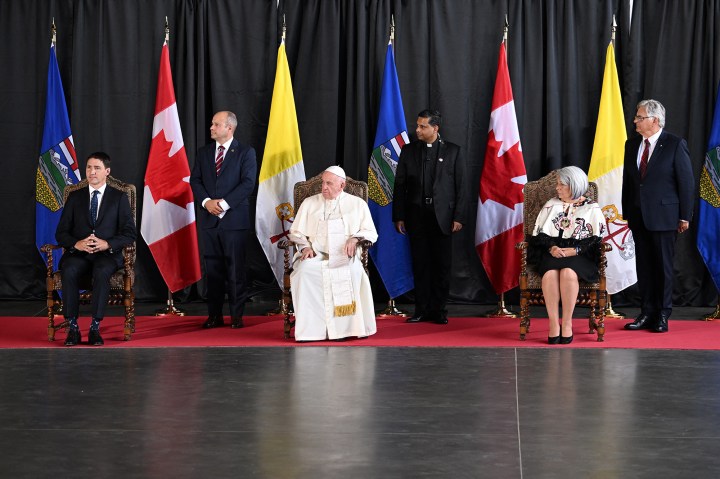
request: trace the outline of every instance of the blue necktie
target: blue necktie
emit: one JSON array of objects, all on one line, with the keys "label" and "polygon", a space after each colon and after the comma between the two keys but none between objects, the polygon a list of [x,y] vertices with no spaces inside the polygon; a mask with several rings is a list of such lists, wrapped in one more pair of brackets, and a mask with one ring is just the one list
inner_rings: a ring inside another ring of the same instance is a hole
[{"label": "blue necktie", "polygon": [[91,224],[94,229],[96,221],[98,210],[98,197],[99,191],[95,190],[92,194],[90,209]]}]

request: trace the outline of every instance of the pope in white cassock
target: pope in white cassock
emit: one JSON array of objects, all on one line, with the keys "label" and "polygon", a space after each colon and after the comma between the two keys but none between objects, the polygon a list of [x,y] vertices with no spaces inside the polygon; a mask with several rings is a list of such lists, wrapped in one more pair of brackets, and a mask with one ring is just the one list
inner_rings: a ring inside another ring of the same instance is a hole
[{"label": "pope in white cassock", "polygon": [[346,175],[343,169],[337,166],[331,166],[322,173],[322,192],[304,200],[297,211],[290,232],[290,238],[298,246],[290,279],[292,296],[295,313],[295,340],[303,341],[365,337],[377,333],[373,299],[369,280],[359,256],[358,243],[361,239],[375,243],[378,237],[367,203],[360,198],[344,192]]}]

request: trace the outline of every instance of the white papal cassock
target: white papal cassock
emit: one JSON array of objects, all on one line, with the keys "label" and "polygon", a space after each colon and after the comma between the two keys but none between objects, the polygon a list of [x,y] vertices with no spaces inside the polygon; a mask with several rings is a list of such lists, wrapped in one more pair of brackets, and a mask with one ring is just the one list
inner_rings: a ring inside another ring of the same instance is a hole
[{"label": "white papal cassock", "polygon": [[305,199],[296,214],[289,236],[298,246],[300,250],[310,245],[317,256],[300,261],[300,251],[295,254],[293,268],[290,279],[295,318],[295,339],[299,341],[334,339],[356,336],[362,337],[377,333],[374,306],[369,279],[362,265],[359,246],[349,263],[349,287],[352,301],[355,305],[355,313],[343,316],[336,316],[336,307],[343,307],[338,304],[339,288],[346,270],[330,267],[329,255],[331,243],[328,233],[341,228],[345,241],[352,237],[376,242],[378,236],[367,203],[359,197],[342,192],[335,200],[325,200],[321,193]]}]

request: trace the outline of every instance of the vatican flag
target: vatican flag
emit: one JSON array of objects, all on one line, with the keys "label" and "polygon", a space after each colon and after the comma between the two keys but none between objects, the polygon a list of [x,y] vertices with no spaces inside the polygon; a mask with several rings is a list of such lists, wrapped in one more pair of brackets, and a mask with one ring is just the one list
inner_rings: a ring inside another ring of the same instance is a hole
[{"label": "vatican flag", "polygon": [[635,264],[635,247],[631,232],[622,215],[622,207],[621,203],[623,174],[624,148],[627,137],[613,44],[610,42],[607,52],[596,132],[588,177],[598,185],[598,202],[606,218],[607,230],[603,241],[612,245],[612,251],[607,254],[606,284],[608,294],[614,294],[635,283],[637,279]]},{"label": "vatican flag", "polygon": [[305,181],[305,174],[291,80],[285,48],[284,39],[278,50],[276,74],[264,153],[259,175],[259,183],[256,210],[256,234],[274,273],[280,287],[282,287],[283,269],[283,254],[276,244],[287,235],[295,215],[293,207],[293,188],[296,182]]}]

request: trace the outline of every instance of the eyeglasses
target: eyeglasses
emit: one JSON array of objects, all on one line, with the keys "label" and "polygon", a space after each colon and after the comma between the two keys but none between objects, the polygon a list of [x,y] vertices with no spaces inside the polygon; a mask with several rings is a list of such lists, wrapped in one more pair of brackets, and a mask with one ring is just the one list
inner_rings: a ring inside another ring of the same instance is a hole
[{"label": "eyeglasses", "polygon": [[634,119],[636,121],[641,121],[646,119],[653,118],[652,116],[635,116]]}]

